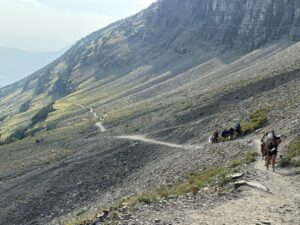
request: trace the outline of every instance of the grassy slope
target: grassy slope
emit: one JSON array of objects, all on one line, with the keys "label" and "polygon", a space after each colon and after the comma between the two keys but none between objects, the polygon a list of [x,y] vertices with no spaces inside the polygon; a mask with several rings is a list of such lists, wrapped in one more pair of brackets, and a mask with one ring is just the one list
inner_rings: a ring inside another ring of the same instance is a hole
[{"label": "grassy slope", "polygon": [[[47,121],[42,123],[42,126],[48,123],[66,124],[70,122],[73,123],[77,116],[81,119],[82,110],[76,107],[75,103],[79,103],[86,106],[93,106],[98,110],[99,114],[106,113],[108,117],[107,124],[112,123],[139,115],[152,110],[160,110],[162,107],[158,104],[169,105],[173,105],[176,98],[181,102],[175,109],[182,112],[184,108],[191,107],[191,98],[200,99],[196,101],[207,102],[207,99],[212,99],[228,90],[244,86],[248,83],[256,81],[266,77],[272,76],[294,70],[299,68],[297,51],[299,50],[299,43],[281,51],[274,47],[275,50],[268,48],[251,53],[235,62],[226,66],[221,66],[211,67],[209,63],[204,69],[190,70],[182,76],[177,76],[166,81],[160,84],[154,84],[152,92],[158,96],[147,100],[148,99],[137,97],[145,92],[151,96],[151,92],[146,89],[139,91],[139,86],[144,85],[144,88],[152,84],[147,80],[143,83],[136,86],[121,84],[118,81],[106,84],[101,84],[101,80],[93,83],[92,87],[89,87],[90,81],[79,86],[77,91],[57,101],[54,106],[56,111],[51,113]],[[30,91],[22,94],[22,89],[18,89],[1,100],[2,110],[2,114],[13,113],[9,117],[1,121],[1,129],[2,139],[4,139],[17,129],[28,125],[30,120],[40,107],[44,106],[50,100],[44,95],[38,96],[33,99],[29,110],[24,113],[17,113],[21,104],[17,102],[22,102],[34,95]],[[161,85],[173,87],[169,92],[168,88],[156,88]],[[187,80],[183,77],[189,76],[191,75],[191,80]],[[174,89],[176,82],[182,84]],[[192,74],[199,72],[198,77]],[[218,78],[218,82],[212,82]],[[13,106],[10,102],[16,102]],[[224,70],[227,74],[224,77]],[[272,51],[276,53],[272,56]],[[202,88],[204,92],[200,92]],[[8,104],[6,108],[4,104]]]},{"label": "grassy slope", "polygon": [[[57,143],[71,143],[74,139],[74,137],[78,136],[78,132],[88,129],[91,125],[87,120],[79,122],[75,125],[67,127],[58,128],[54,130],[41,132],[34,137],[28,137],[10,144],[6,145],[0,147],[0,177],[4,177],[22,171],[30,170],[56,162],[63,158],[70,155],[75,152],[71,148],[67,148],[59,144],[55,145]],[[44,140],[40,145],[34,143],[36,139]]]},{"label": "grassy slope", "polygon": [[[97,109],[99,115],[106,114],[107,117],[106,124],[116,124],[120,121],[124,121],[150,112],[161,111],[166,111],[165,106],[169,107],[168,114],[177,114],[202,103],[207,103],[211,99],[215,99],[219,96],[265,78],[276,75],[299,69],[298,61],[300,44],[296,43],[290,47],[282,50],[279,44],[275,44],[249,54],[228,65],[223,65],[213,60],[184,72],[161,83],[152,82],[151,79],[135,85],[129,85],[122,82],[129,78],[129,74],[125,80],[121,78],[106,84],[101,80],[97,81],[88,80],[80,85],[75,92],[57,101],[53,107],[57,110],[50,114],[47,120],[36,126],[41,127],[47,124],[58,124],[58,126],[65,126],[68,124],[75,124],[89,117],[87,110],[82,110],[74,104],[79,103],[86,106],[91,106]],[[23,92],[20,88],[9,95],[1,99],[2,115],[10,115],[0,122],[1,128],[2,139],[6,138],[16,130],[20,128],[28,126],[33,115],[43,106],[49,102],[49,98],[45,95],[34,96],[31,90]],[[27,112],[18,114],[20,103],[32,97],[31,106]],[[61,63],[53,69],[58,70],[63,70]],[[151,93],[155,93],[155,97],[150,98],[145,96],[151,96]],[[190,80],[185,78],[190,76]],[[140,92],[140,87],[144,88]],[[158,114],[154,112],[154,117]],[[174,87],[170,89],[166,87]],[[176,107],[172,107],[175,103]],[[163,76],[158,74],[158,77]]]}]

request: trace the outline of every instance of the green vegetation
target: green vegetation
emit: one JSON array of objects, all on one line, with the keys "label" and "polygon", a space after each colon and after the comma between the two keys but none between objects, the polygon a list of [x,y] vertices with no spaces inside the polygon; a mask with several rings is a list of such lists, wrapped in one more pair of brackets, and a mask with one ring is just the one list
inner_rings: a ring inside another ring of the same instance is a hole
[{"label": "green vegetation", "polygon": [[30,107],[30,101],[27,101],[21,105],[19,111],[19,113],[22,113],[28,111]]},{"label": "green vegetation", "polygon": [[119,108],[108,111],[107,115],[108,115],[107,123],[117,123],[122,120],[130,118],[134,118],[139,117],[139,116],[149,114],[158,109],[153,108],[149,102],[145,101],[141,101],[141,102],[130,104],[126,102],[122,105],[119,105]]},{"label": "green vegetation", "polygon": [[148,204],[154,201],[160,200],[161,198],[169,196],[174,196],[183,195],[188,193],[192,193],[196,194],[199,190],[210,183],[214,181],[219,181],[216,183],[223,187],[226,183],[225,180],[227,181],[226,175],[228,174],[228,170],[223,167],[215,167],[217,168],[212,168],[204,171],[198,174],[191,176],[184,181],[178,183],[171,187],[165,186],[160,187],[156,190],[148,192],[144,192],[137,194],[137,195],[124,200],[124,204],[125,203],[129,205],[134,205],[138,203],[144,203]]},{"label": "green vegetation", "polygon": [[293,158],[299,156],[300,156],[300,137],[298,137],[294,139],[290,144],[288,148],[288,156],[289,158]]},{"label": "green vegetation", "polygon": [[251,133],[267,124],[268,120],[268,112],[271,110],[268,108],[262,108],[251,113],[249,117],[250,117],[250,119],[249,121],[245,121],[241,123],[241,127],[243,134],[247,134]]},{"label": "green vegetation", "polygon": [[[76,124],[76,126],[68,127],[63,127],[48,131],[36,133],[34,137],[28,135],[24,138],[7,144],[0,147],[0,176],[4,176],[11,173],[15,171],[24,170],[46,165],[56,162],[74,153],[74,148],[67,146],[53,146],[53,143],[63,142],[65,143],[69,143],[73,140],[82,135],[79,131],[85,131],[90,125],[84,121],[80,124]],[[39,147],[34,143],[37,139],[41,140],[41,139],[45,140],[41,143],[43,147]]]},{"label": "green vegetation", "polygon": [[278,162],[279,167],[283,168],[288,166],[291,165],[290,159],[286,158],[288,157],[283,157],[285,158],[280,159],[279,164]]},{"label": "green vegetation", "polygon": [[[122,200],[112,208],[116,210],[125,204],[129,206],[133,206],[139,203],[144,203],[149,204],[152,202],[158,201],[163,198],[169,196],[178,196],[190,193],[196,194],[200,189],[210,184],[221,186],[221,187],[230,182],[230,178],[225,177],[229,174],[229,169],[224,167],[220,166],[219,167],[211,168],[204,171],[198,174],[193,175],[189,177],[185,180],[176,184],[173,186],[162,186],[157,189],[153,191],[148,191],[142,192],[134,196],[126,198]],[[89,220],[85,216],[81,216],[75,220],[69,221],[64,225],[73,225],[80,224]],[[110,225],[114,225],[115,222],[112,215],[112,219],[104,224]],[[114,214],[114,210],[110,213]]]},{"label": "green vegetation", "polygon": [[31,125],[29,126],[33,127],[36,124],[47,119],[49,113],[54,111],[53,105],[55,104],[53,103],[52,103],[48,104],[48,105],[44,107],[35,114],[36,115],[31,118]]},{"label": "green vegetation", "polygon": [[279,166],[282,167],[286,167],[290,165],[292,165],[296,167],[300,167],[300,160],[298,159],[294,159],[295,157],[299,157],[300,155],[300,137],[298,137],[294,139],[289,145],[286,157],[282,158],[279,162]]},{"label": "green vegetation", "polygon": [[66,222],[65,225],[75,225],[82,224],[92,218],[92,216],[87,214],[84,214],[80,215],[77,219],[71,220]]},{"label": "green vegetation", "polygon": [[74,86],[70,80],[66,80],[62,78],[58,78],[60,79],[56,80],[53,86],[49,92],[50,95],[54,96],[58,96],[60,97],[65,96],[69,94],[74,90]]},{"label": "green vegetation", "polygon": [[295,167],[300,167],[300,160],[293,160],[292,162]]},{"label": "green vegetation", "polygon": [[112,210],[111,215],[109,221],[107,221],[103,224],[108,225],[118,225],[119,223],[117,221],[119,217],[117,212],[113,211]]},{"label": "green vegetation", "polygon": [[123,203],[130,205],[134,205],[138,203],[144,203],[148,204],[154,201],[160,200],[161,198],[169,196],[174,196],[183,195],[188,193],[192,193],[196,194],[200,189],[206,186],[211,184],[216,185],[220,187],[223,187],[232,180],[226,176],[234,169],[236,169],[241,166],[255,161],[257,156],[257,152],[249,152],[243,157],[230,162],[228,166],[220,166],[208,169],[198,174],[193,175],[189,177],[185,180],[174,185],[170,187],[168,186],[163,186],[153,191],[147,192],[143,192],[131,197],[124,200]]},{"label": "green vegetation", "polygon": [[108,118],[107,122],[110,123],[118,122],[119,121],[129,117],[133,115],[135,114],[133,113],[137,113],[138,109],[134,107],[127,107],[129,108],[125,108],[117,110],[112,110],[109,112],[108,113]]},{"label": "green vegetation", "polygon": [[16,129],[6,138],[4,142],[1,142],[1,144],[8,144],[13,142],[35,134],[36,133],[42,130],[44,130],[44,128],[38,127],[39,128],[34,128],[35,125],[47,119],[49,113],[53,111],[54,111],[53,104],[55,103],[51,103],[49,104],[38,111],[31,119],[31,123],[24,126],[20,128]]},{"label": "green vegetation", "polygon": [[7,117],[8,116],[3,115],[5,116],[0,116],[0,122],[4,121]]},{"label": "green vegetation", "polygon": [[28,129],[24,128],[22,128],[17,130],[9,136],[5,141],[4,143],[6,144],[9,143],[13,142],[17,140],[22,139],[26,137],[26,130]]},{"label": "green vegetation", "polygon": [[230,167],[228,168],[236,168],[252,162],[255,162],[258,155],[259,154],[255,151],[256,152],[248,152],[245,156],[245,157],[238,159],[236,159],[230,162],[228,166]]}]

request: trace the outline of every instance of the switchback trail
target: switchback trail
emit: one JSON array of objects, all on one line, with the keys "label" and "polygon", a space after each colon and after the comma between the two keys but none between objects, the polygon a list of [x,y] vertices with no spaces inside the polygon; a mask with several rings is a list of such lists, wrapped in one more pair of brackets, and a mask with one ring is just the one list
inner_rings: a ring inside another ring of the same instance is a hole
[{"label": "switchback trail", "polygon": [[[155,139],[146,138],[145,136],[141,135],[125,135],[123,136],[115,136],[115,138],[122,139],[130,140],[135,141],[140,141],[146,143],[164,146],[175,148],[187,149],[201,149],[202,147],[203,146],[189,145],[184,145],[167,142],[159,141],[153,140]],[[90,110],[90,112],[95,118],[99,118],[99,117],[93,108],[84,106],[80,104],[76,103],[75,105],[76,105],[82,108],[86,108]],[[105,132],[107,131],[105,127],[104,126],[102,121],[95,123],[95,126],[99,128],[101,132]]]},{"label": "switchback trail", "polygon": [[[86,108],[90,110],[90,112],[94,118],[100,119],[99,118],[99,116],[98,115],[93,108],[84,106],[80,104],[76,103],[75,105],[76,105],[82,108]],[[103,124],[103,121],[101,121],[96,123],[95,122],[95,126],[99,128],[101,132],[106,132],[106,129]]]},{"label": "switchback trail", "polygon": [[[259,160],[255,164],[254,168],[256,175],[256,181],[264,185],[269,188],[270,193],[264,192],[264,191],[252,188],[246,188],[243,193],[243,197],[229,201],[225,203],[205,211],[201,210],[187,211],[186,214],[192,225],[221,225],[225,224],[236,225],[253,225],[266,224],[275,225],[296,224],[300,224],[300,176],[284,176],[277,172],[267,171],[263,161]],[[261,143],[257,140],[252,142],[258,149]]]}]

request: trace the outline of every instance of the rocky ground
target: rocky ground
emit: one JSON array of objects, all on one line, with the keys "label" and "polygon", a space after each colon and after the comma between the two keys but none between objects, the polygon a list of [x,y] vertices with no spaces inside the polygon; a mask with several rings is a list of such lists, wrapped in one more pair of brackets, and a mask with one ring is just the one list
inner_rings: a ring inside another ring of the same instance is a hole
[{"label": "rocky ground", "polygon": [[[249,146],[246,140],[240,140],[212,145],[207,144],[207,137],[210,131],[216,127],[220,129],[232,126],[237,118],[247,118],[250,111],[267,106],[273,107],[269,114],[269,123],[262,131],[274,129],[281,134],[284,140],[280,149],[280,154],[284,154],[290,141],[299,134],[299,79],[295,79],[264,92],[258,92],[251,97],[234,104],[234,107],[225,107],[224,110],[216,111],[212,108],[208,112],[212,114],[177,125],[171,132],[158,129],[154,132],[147,135],[146,131],[152,128],[145,128],[145,133],[134,133],[147,137],[134,136],[119,138],[123,125],[116,127],[107,127],[107,132],[98,132],[98,128],[93,123],[89,126],[76,132],[63,131],[55,135],[64,137],[60,139],[53,134],[43,136],[44,142],[37,145],[33,144],[34,139],[25,140],[17,146],[5,146],[10,155],[3,154],[9,162],[15,162],[13,167],[3,161],[1,168],[0,190],[1,196],[0,224],[65,224],[65,220],[80,219],[82,213],[98,214],[104,208],[124,197],[141,191],[154,189],[160,185],[170,185],[179,181],[192,174],[214,166],[231,159],[242,152],[249,150]],[[237,209],[230,204],[236,201],[244,205],[250,205],[244,211],[251,210],[251,200],[261,193],[247,187],[243,193],[237,191],[230,193],[211,190],[202,191],[196,196],[190,195],[167,199],[151,205],[138,205],[134,211],[129,213],[131,219],[123,223],[150,224],[158,223],[167,224],[196,224],[201,221],[197,215],[204,216],[206,210],[211,210],[207,217],[208,224],[213,224],[215,215],[219,215],[223,209],[214,207],[229,204],[233,211]],[[267,172],[256,164],[255,169],[248,168],[244,171],[248,180],[256,180],[272,189],[273,183],[264,182],[277,178],[280,185],[294,183],[287,187],[297,187],[299,181],[297,177],[283,177]],[[46,156],[44,161],[35,155],[37,149],[41,155],[48,156],[57,152],[64,153],[50,161]],[[270,219],[275,225],[280,213],[274,217],[270,213],[268,218],[260,217],[255,217],[256,222]],[[287,202],[288,209],[285,213],[290,215],[288,221],[293,219],[289,211],[293,206],[298,213],[296,205]],[[281,207],[275,201],[274,206],[278,212]],[[256,136],[246,136],[247,140],[255,140]],[[142,115],[138,120],[146,120],[147,116]],[[9,157],[17,157],[19,161],[14,161]],[[273,202],[273,197],[266,201]],[[191,118],[188,110],[187,117]],[[243,219],[242,215],[236,219]],[[293,195],[293,189],[289,193]]]},{"label": "rocky ground", "polygon": [[[78,219],[85,213],[96,214],[104,208],[124,197],[141,191],[154,189],[161,185],[171,185],[193,174],[226,162],[249,149],[247,141],[242,140],[211,145],[207,143],[208,136],[213,129],[231,128],[237,121],[247,120],[251,112],[268,107],[268,123],[261,132],[272,129],[281,134],[284,140],[280,152],[284,154],[290,141],[300,133],[299,122],[300,115],[299,64],[299,43],[284,50],[280,49],[280,45],[255,51],[230,64],[210,68],[208,73],[201,74],[198,67],[170,80],[170,84],[177,83],[178,88],[185,76],[200,77],[179,88],[151,99],[135,103],[127,103],[124,98],[97,102],[88,109],[81,109],[72,102],[73,112],[62,118],[57,129],[40,133],[35,136],[8,145],[0,146],[0,224],[21,225],[26,224],[64,224],[67,220]],[[163,223],[175,218],[181,223],[192,224],[196,214],[202,215],[201,206],[206,205],[211,210],[210,204],[218,202],[226,204],[227,198],[246,197],[238,192],[217,194],[210,194],[205,192],[197,196],[186,196],[168,199],[163,203],[152,205],[140,205],[132,215],[145,223],[152,223],[156,219]],[[108,119],[95,126],[93,112],[103,116],[103,108],[117,108],[120,102],[128,105],[120,111],[117,119],[108,113]],[[70,119],[86,121],[84,126],[75,126]],[[248,175],[258,179],[263,173],[256,177],[254,170],[249,169]],[[129,96],[140,100],[142,91]],[[184,216],[190,210],[201,210],[188,216]],[[250,135],[244,138],[251,140],[258,138]],[[34,144],[36,139],[44,140],[40,143]],[[150,90],[147,82],[145,94]],[[219,215],[217,211],[212,211],[211,215]],[[165,212],[162,216],[155,211]],[[106,132],[100,132],[103,125]]]},{"label": "rocky ground", "polygon": [[[214,188],[203,189],[195,196],[191,194],[179,197],[172,197],[164,199],[159,202],[150,204],[140,204],[131,209],[126,208],[121,210],[116,220],[123,224],[221,224],[219,223],[229,224],[297,224],[299,216],[299,197],[297,193],[299,186],[299,176],[294,175],[292,171],[285,171],[277,167],[276,173],[266,171],[262,162],[258,159],[256,163],[243,169],[245,179],[263,184],[270,189],[270,193],[247,187],[243,187],[234,191],[218,191]],[[132,176],[133,179],[125,183],[130,185],[123,188],[123,197],[131,193],[136,193],[142,190],[150,190],[162,184],[171,184],[189,175],[230,159],[241,152],[247,151],[248,147],[256,149],[258,144],[254,141],[260,137],[255,134],[248,136],[244,139],[213,145],[206,144],[206,139],[201,143],[197,137],[190,139],[187,144],[182,145],[165,141],[170,137],[169,133],[160,132],[155,134],[151,134],[152,138],[147,138],[139,136],[132,136],[122,137],[129,139],[132,144],[137,146],[146,144],[151,146],[158,144],[161,148],[164,144],[174,147],[171,156],[169,151],[167,158],[160,158],[155,155],[153,162]],[[283,142],[280,147],[280,155],[284,155],[291,140],[299,135],[300,127],[299,119],[300,115],[299,103],[298,78],[272,89],[258,94],[236,104],[229,115],[227,111],[221,112],[217,116],[210,120],[209,125],[204,130],[208,132],[215,127],[230,126],[237,116],[246,115],[252,109],[258,109],[265,106],[274,106],[269,114],[269,124],[258,132],[261,136],[264,131],[274,129],[283,137]],[[182,126],[187,129],[178,128],[182,130],[182,134],[172,133],[178,136],[179,140],[189,135],[188,126]],[[206,122],[202,120],[189,127],[197,133],[197,127]],[[137,185],[130,186],[135,179]],[[94,214],[100,211],[95,210]]]},{"label": "rocky ground", "polygon": [[[125,205],[117,211],[103,219],[103,215],[99,214],[100,219],[84,223],[85,225],[116,224],[144,225],[149,224],[169,225],[173,224],[200,225],[235,224],[257,225],[270,224],[274,225],[289,224],[298,224],[300,221],[300,196],[299,192],[300,184],[300,176],[295,174],[293,170],[284,170],[277,167],[275,172],[267,171],[264,165],[264,161],[258,160],[249,166],[245,166],[241,169],[243,175],[240,179],[256,183],[259,187],[248,187],[250,186],[235,187],[236,180],[226,186],[222,189],[212,186],[201,189],[195,194],[189,194],[181,196],[174,196],[166,197],[156,202],[148,204],[141,203],[133,207],[129,207]],[[255,148],[259,149],[259,141],[256,140],[252,141],[247,141],[247,143]],[[107,221],[113,221],[111,224]]]}]

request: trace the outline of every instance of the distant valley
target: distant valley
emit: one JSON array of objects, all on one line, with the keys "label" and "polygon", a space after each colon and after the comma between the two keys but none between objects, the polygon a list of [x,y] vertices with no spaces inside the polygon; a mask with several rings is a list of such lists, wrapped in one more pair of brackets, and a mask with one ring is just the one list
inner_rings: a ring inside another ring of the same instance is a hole
[{"label": "distant valley", "polygon": [[64,48],[57,51],[41,52],[31,52],[14,48],[0,47],[0,86],[5,86],[13,83],[22,79],[45,66],[63,54],[69,48]]}]

